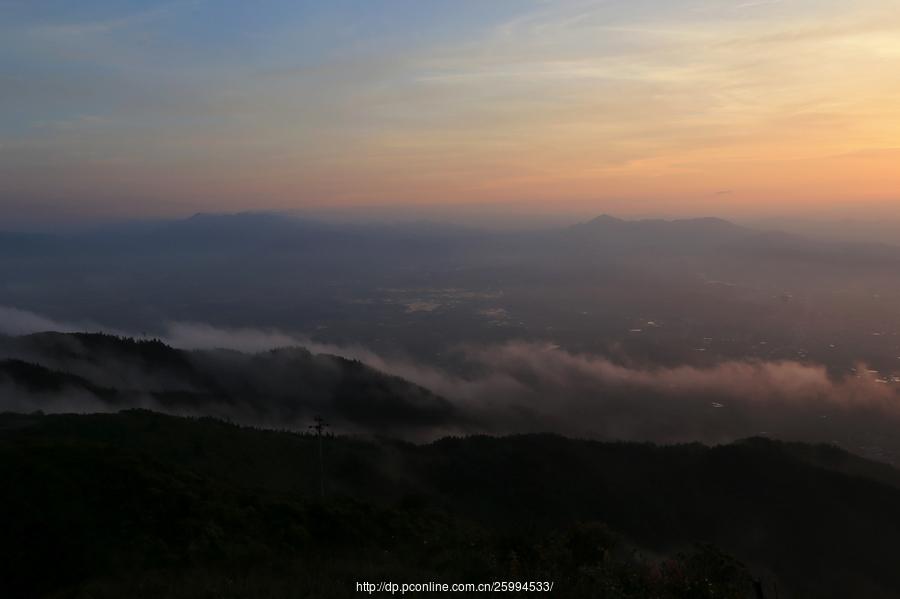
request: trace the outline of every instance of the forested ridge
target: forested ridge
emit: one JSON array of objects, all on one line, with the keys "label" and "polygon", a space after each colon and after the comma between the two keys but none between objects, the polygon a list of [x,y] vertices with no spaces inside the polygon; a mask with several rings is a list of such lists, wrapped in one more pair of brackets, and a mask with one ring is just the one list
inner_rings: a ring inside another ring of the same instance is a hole
[{"label": "forested ridge", "polygon": [[[422,446],[398,441],[251,429],[212,419],[177,418],[140,410],[113,414],[79,415],[5,414],[0,417],[0,475],[5,482],[0,565],[5,596],[106,597],[267,597],[352,596],[358,580],[477,582],[497,580],[554,580],[557,597],[754,597],[752,580],[760,580],[768,596],[797,597],[896,596],[900,583],[892,547],[900,531],[900,475],[892,468],[858,458],[835,448],[752,439],[721,447],[604,443],[544,435],[450,438]],[[320,480],[319,442],[325,479]]]}]

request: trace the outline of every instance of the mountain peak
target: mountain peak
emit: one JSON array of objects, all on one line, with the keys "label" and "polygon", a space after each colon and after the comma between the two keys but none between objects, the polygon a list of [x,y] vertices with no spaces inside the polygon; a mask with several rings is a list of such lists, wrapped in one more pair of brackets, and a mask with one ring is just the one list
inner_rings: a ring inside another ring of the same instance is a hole
[{"label": "mountain peak", "polygon": [[605,225],[620,224],[626,222],[625,220],[618,218],[612,216],[608,214],[602,214],[583,224],[590,225]]},{"label": "mountain peak", "polygon": [[603,214],[589,221],[569,227],[568,232],[573,238],[582,242],[612,244],[633,247],[657,247],[661,244],[683,249],[732,241],[744,237],[748,231],[743,227],[717,217],[707,217],[684,219],[646,219],[626,220]]}]

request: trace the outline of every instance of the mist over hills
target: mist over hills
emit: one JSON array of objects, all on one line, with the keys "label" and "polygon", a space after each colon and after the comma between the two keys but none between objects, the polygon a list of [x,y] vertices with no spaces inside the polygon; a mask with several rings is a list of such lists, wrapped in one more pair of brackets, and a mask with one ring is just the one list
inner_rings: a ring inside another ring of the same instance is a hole
[{"label": "mist over hills", "polygon": [[[557,348],[521,343],[474,349],[462,357],[468,373],[458,373],[358,350],[312,346],[319,354],[295,345],[250,352],[225,349],[180,350],[157,340],[137,340],[103,334],[45,333],[0,338],[0,410],[91,413],[142,407],[177,415],[214,416],[247,425],[304,430],[316,415],[324,416],[338,431],[368,435],[385,435],[425,442],[447,434],[549,432],[595,439],[664,442],[729,442],[751,435],[837,444],[861,454],[895,464],[900,451],[894,432],[900,421],[895,390],[868,377],[832,379],[823,368],[795,363],[755,363],[725,362],[709,368],[682,366],[670,369],[629,367],[601,358],[568,353]],[[213,344],[229,342],[228,331],[200,330]],[[241,343],[247,332],[236,332]]]},{"label": "mist over hills", "polygon": [[828,1],[798,0],[391,0],[322,2],[287,0],[0,0],[0,599],[314,599],[499,594],[566,599],[897,599],[900,588],[900,145],[900,22],[897,0]]},{"label": "mist over hills", "polygon": [[[63,235],[0,234],[0,474],[14,483],[0,501],[5,514],[0,580],[14,595],[67,597],[166,596],[348,596],[355,591],[348,575],[419,580],[422,575],[463,581],[531,573],[560,581],[568,597],[635,597],[744,599],[760,588],[783,597],[895,597],[900,587],[890,548],[900,531],[900,439],[900,384],[899,247],[813,240],[747,228],[714,218],[629,221],[603,216],[575,226],[513,231],[474,230],[423,223],[376,225],[323,223],[271,214],[199,215],[185,221],[145,223]],[[303,436],[316,416],[323,416],[338,437]],[[52,576],[40,576],[40,564],[53,561]]]},{"label": "mist over hills", "polygon": [[323,354],[315,355],[302,348],[286,348],[255,354],[246,354],[228,350],[188,352],[174,349],[158,341],[139,341],[100,334],[70,334],[46,333],[0,339],[0,410],[67,412],[105,412],[128,408],[147,407],[178,414],[217,416],[245,423],[280,428],[304,429],[316,414],[340,424],[342,430],[406,436],[460,424],[461,414],[446,400],[417,385],[377,371],[357,361]]},{"label": "mist over hills", "polygon": [[[715,218],[627,221],[605,215],[575,226],[513,231],[480,230],[420,222],[400,224],[327,223],[275,214],[197,215],[187,220],[139,223],[62,235],[4,235],[0,247],[0,331],[15,335],[46,331],[104,331],[129,338],[158,337],[174,348],[214,350],[224,348],[252,353],[294,345],[359,361],[414,385],[397,394],[411,411],[406,433],[428,435],[444,430],[497,433],[551,431],[580,436],[673,442],[696,439],[717,443],[762,433],[782,438],[834,442],[865,455],[895,463],[900,448],[895,435],[900,357],[900,283],[896,278],[900,247],[823,241],[743,227]],[[249,373],[278,361],[319,364],[299,350],[283,350],[267,358],[223,352],[191,353],[192,369],[201,355],[247,374],[245,380],[227,380],[243,396],[260,396],[267,409],[238,417],[247,401],[210,383],[158,368],[141,381],[106,380],[106,374],[46,358],[9,356],[116,390],[131,406],[161,393],[168,410],[228,406],[228,417],[252,423],[254,418],[292,418],[296,397],[274,392]],[[409,399],[414,386],[432,393],[431,401]],[[379,431],[386,430],[372,414],[360,417]]]}]

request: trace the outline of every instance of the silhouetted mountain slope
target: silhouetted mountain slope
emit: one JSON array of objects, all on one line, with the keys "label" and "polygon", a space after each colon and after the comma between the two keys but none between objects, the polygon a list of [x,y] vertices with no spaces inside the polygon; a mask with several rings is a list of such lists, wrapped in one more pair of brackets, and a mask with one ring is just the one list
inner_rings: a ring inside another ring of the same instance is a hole
[{"label": "silhouetted mountain slope", "polygon": [[676,247],[706,246],[731,242],[753,235],[753,231],[718,218],[704,218],[673,220],[654,219],[636,220],[623,220],[606,215],[602,215],[590,221],[572,226],[565,233],[570,236],[585,241],[592,241],[596,243],[625,245],[635,248],[643,246],[650,247],[665,245]]},{"label": "silhouetted mountain slope", "polygon": [[[170,595],[164,580],[180,580],[183,596],[222,586],[222,596],[241,596],[241,584],[262,583],[257,596],[351,596],[356,580],[392,577],[399,581],[525,579],[556,580],[558,597],[749,597],[751,575],[779,585],[780,597],[894,597],[900,590],[893,546],[900,533],[900,488],[883,482],[887,471],[860,459],[834,449],[754,439],[722,447],[598,443],[547,436],[453,438],[422,446],[384,440],[375,443],[339,437],[323,438],[326,500],[321,503],[316,437],[241,428],[210,419],[188,420],[140,411],[88,416],[1,415],[0,420],[0,476],[10,483],[0,498],[3,513],[0,584],[20,590],[90,589],[61,595],[98,597]],[[697,542],[710,542],[748,564],[749,571],[713,552],[687,553],[670,563],[637,557],[628,547],[639,546],[643,555],[673,555]],[[272,591],[276,583],[296,588],[291,595]],[[604,522],[612,532],[598,526],[579,527],[577,522]],[[671,566],[681,573],[680,578],[665,574]]]},{"label": "silhouetted mountain slope", "polygon": [[849,266],[875,270],[890,264],[900,264],[900,248],[886,244],[831,242],[783,232],[751,229],[717,218],[621,220],[604,214],[590,221],[572,226],[563,232],[563,238],[583,249],[590,248],[596,251],[610,251],[626,255],[665,250],[664,258],[681,255],[702,256],[711,265],[725,259],[749,269],[758,268],[761,263],[778,260],[802,264],[827,265],[839,270]]},{"label": "silhouetted mountain slope", "polygon": [[302,348],[285,348],[251,355],[233,351],[181,351],[156,340],[137,340],[102,334],[43,333],[0,339],[0,384],[7,384],[6,409],[61,411],[104,411],[126,407],[149,407],[193,415],[215,415],[243,422],[287,427],[304,426],[312,414],[320,414],[348,429],[358,428],[371,432],[403,434],[430,427],[449,426],[462,418],[448,401],[423,388],[397,377],[386,375],[359,362],[335,356],[313,354]]},{"label": "silhouetted mountain slope", "polygon": [[174,254],[210,259],[218,255],[280,259],[288,257],[295,262],[305,255],[312,255],[331,264],[339,257],[354,256],[360,262],[389,266],[388,261],[400,260],[403,264],[425,255],[431,260],[468,260],[476,253],[490,252],[492,258],[502,258],[506,252],[528,246],[556,251],[552,246],[561,241],[577,242],[577,246],[636,251],[665,247],[673,251],[695,253],[701,249],[726,248],[730,251],[754,251],[805,260],[827,257],[898,259],[900,249],[891,245],[822,241],[787,233],[748,228],[714,217],[665,220],[661,219],[626,220],[605,215],[568,227],[513,232],[483,231],[426,222],[395,224],[338,224],[275,213],[244,213],[231,214],[199,213],[187,219],[128,223],[78,233],[50,234],[0,233],[0,257],[28,256],[45,257],[55,253],[68,260],[91,259],[138,259],[142,256],[158,258]]},{"label": "silhouetted mountain slope", "polygon": [[82,391],[111,401],[115,399],[116,394],[114,390],[100,387],[81,377],[68,373],[51,370],[40,365],[14,359],[0,360],[0,383],[5,382],[18,387],[27,393],[42,394],[54,394],[74,391]]},{"label": "silhouetted mountain slope", "polygon": [[[819,467],[849,475],[875,480],[900,489],[900,470],[887,464],[877,461],[868,460],[843,450],[833,445],[798,443],[783,443],[777,445],[791,454],[793,458]],[[750,439],[742,443],[768,443],[768,441],[760,439]]]}]

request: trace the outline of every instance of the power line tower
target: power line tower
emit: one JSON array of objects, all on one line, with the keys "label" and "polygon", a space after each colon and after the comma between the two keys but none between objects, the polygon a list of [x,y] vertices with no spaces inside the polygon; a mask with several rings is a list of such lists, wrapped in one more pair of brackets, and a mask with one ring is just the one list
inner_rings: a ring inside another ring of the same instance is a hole
[{"label": "power line tower", "polygon": [[318,442],[318,455],[320,470],[320,491],[322,499],[324,500],[325,494],[324,464],[323,457],[323,436],[325,429],[330,426],[321,416],[317,415],[314,419],[314,424],[310,425],[309,428],[315,431]]}]

